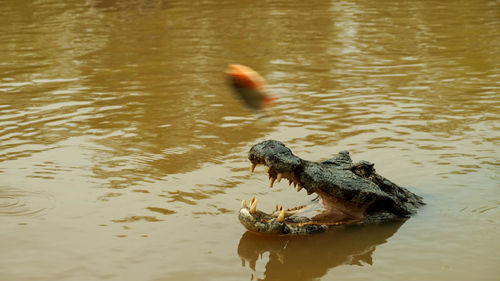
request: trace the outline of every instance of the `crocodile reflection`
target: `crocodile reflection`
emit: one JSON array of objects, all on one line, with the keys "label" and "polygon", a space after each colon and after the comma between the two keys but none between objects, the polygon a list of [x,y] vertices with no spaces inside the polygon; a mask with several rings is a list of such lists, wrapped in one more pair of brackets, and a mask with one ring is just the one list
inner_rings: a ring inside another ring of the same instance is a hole
[{"label": "crocodile reflection", "polygon": [[346,227],[341,229],[312,236],[267,236],[256,234],[248,231],[241,237],[237,251],[242,261],[242,266],[249,266],[255,273],[257,261],[263,258],[265,253],[269,253],[269,259],[266,264],[263,274],[258,273],[266,277],[256,280],[315,280],[323,276],[331,269],[340,265],[370,265],[374,263],[372,255],[378,245],[384,244],[399,228],[405,222],[388,222],[381,224]]}]

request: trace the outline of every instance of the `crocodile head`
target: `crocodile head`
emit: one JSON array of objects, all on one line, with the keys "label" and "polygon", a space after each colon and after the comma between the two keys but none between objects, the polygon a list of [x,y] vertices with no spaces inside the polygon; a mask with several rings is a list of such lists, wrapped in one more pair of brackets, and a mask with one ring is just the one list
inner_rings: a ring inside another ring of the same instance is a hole
[{"label": "crocodile head", "polygon": [[257,165],[264,165],[268,174],[271,188],[277,181],[285,180],[298,191],[304,189],[308,195],[317,194],[316,198],[308,204],[287,209],[276,206],[274,211],[267,213],[257,209],[257,199],[252,198],[248,207],[244,199],[239,214],[239,221],[250,231],[271,234],[307,234],[324,231],[331,228],[343,227],[347,225],[370,223],[391,220],[404,219],[415,213],[418,207],[424,204],[422,198],[403,187],[398,186],[375,172],[374,164],[364,161],[353,163],[347,151],[343,151],[329,160],[318,162],[307,161],[296,156],[283,143],[273,140],[268,140],[253,146],[249,152],[252,173]]}]

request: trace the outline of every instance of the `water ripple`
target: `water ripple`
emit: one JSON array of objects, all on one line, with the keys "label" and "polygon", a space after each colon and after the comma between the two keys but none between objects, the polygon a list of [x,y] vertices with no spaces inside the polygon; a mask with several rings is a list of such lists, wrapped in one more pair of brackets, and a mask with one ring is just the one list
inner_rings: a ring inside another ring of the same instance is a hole
[{"label": "water ripple", "polygon": [[0,188],[0,216],[38,216],[42,215],[54,205],[54,198],[48,192],[34,192],[11,188]]}]

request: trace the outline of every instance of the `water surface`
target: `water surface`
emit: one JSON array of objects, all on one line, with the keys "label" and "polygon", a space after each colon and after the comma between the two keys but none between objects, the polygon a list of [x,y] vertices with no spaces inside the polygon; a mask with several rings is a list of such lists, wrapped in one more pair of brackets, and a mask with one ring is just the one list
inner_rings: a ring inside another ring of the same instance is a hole
[{"label": "water surface", "polygon": [[[0,6],[0,249],[0,275],[2,280],[466,280],[494,280],[500,275],[500,226],[500,173],[498,161],[500,96],[500,2],[496,1],[272,1],[153,1],[115,0],[61,1],[41,0],[37,1],[4,1]],[[292,207],[313,199],[280,184],[269,190],[263,169],[250,174],[246,153],[253,143],[272,138],[286,143],[297,155],[310,160],[323,160],[342,150],[349,150],[354,160],[368,160],[376,163],[377,172],[423,196],[427,205],[408,221],[295,238],[267,238],[248,234],[236,219],[241,200],[256,195],[263,210],[271,210],[276,203]],[[269,82],[269,91],[280,97],[269,118],[259,118],[233,98],[221,72],[230,63],[245,63],[261,73]]]}]

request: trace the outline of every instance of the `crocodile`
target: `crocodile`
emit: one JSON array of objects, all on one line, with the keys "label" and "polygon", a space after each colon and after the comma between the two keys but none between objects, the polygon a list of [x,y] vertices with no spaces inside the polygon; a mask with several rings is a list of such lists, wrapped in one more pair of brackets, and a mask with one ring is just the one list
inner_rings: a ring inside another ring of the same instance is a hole
[{"label": "crocodile", "polygon": [[243,226],[250,231],[263,234],[282,235],[297,235],[317,233],[332,229],[355,225],[360,225],[390,221],[405,220],[417,212],[418,208],[425,204],[421,197],[387,179],[376,172],[373,163],[366,161],[353,162],[348,151],[342,151],[332,158],[324,161],[315,162],[302,159],[292,153],[292,151],[281,142],[274,140],[267,140],[253,146],[249,151],[248,158],[252,164],[250,169],[252,173],[258,165],[264,165],[268,174],[270,188],[283,179],[287,179],[289,186],[293,186],[298,191],[304,189],[308,195],[314,194],[318,195],[309,203],[304,205],[286,209],[277,205],[272,212],[267,213],[257,209],[257,199],[253,196],[247,207],[246,200],[242,200],[238,217]]}]

